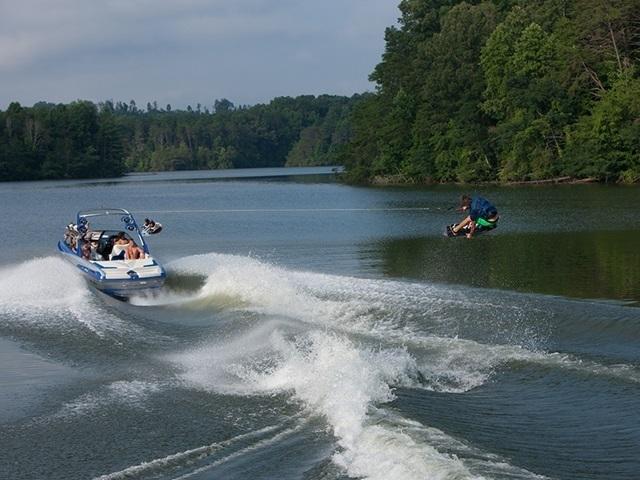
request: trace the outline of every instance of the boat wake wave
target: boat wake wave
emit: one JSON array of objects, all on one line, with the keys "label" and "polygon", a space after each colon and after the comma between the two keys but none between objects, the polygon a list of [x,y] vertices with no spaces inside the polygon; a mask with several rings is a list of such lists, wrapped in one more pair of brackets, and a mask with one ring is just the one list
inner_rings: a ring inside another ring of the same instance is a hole
[{"label": "boat wake wave", "polygon": [[[197,280],[184,289],[176,288],[155,296],[133,298],[127,309],[165,310],[179,318],[188,318],[191,312],[210,319],[212,334],[199,338],[199,344],[161,357],[160,362],[171,367],[160,371],[165,377],[149,382],[131,377],[65,403],[56,416],[64,418],[83,416],[121,402],[135,409],[143,408],[147,397],[161,395],[164,389],[186,389],[248,398],[282,396],[299,406],[303,418],[322,417],[337,445],[330,460],[350,477],[376,479],[459,478],[542,478],[492,453],[476,449],[436,429],[406,417],[393,407],[400,387],[458,394],[483,386],[503,369],[517,364],[640,383],[640,369],[633,364],[605,365],[574,355],[544,350],[552,319],[542,306],[520,297],[517,302],[490,297],[478,302],[476,292],[452,287],[371,279],[362,279],[290,270],[248,257],[212,254],[183,258],[169,265],[171,274]],[[45,258],[2,269],[0,279],[0,309],[3,314],[0,329],[53,334],[61,336],[78,329],[98,339],[121,342],[131,348],[137,336],[149,339],[150,332],[119,311],[105,307],[70,266],[57,259]],[[105,479],[143,476],[177,466],[182,479],[278,441],[282,436],[295,435],[304,425],[284,425],[262,433],[224,453],[217,443],[153,460],[101,477]],[[223,317],[229,330],[225,335],[215,335]]]},{"label": "boat wake wave", "polygon": [[[182,370],[181,379],[187,387],[202,389],[215,393],[247,396],[288,394],[301,405],[303,410],[325,418],[337,442],[337,449],[331,460],[353,478],[384,479],[452,478],[469,479],[485,478],[483,472],[501,471],[503,476],[515,472],[510,478],[543,478],[511,465],[497,456],[478,451],[466,458],[460,454],[464,450],[454,439],[439,431],[437,440],[434,431],[381,407],[395,400],[394,389],[400,386],[414,388],[420,385],[419,372],[414,358],[403,348],[392,349],[372,347],[357,343],[342,335],[313,329],[302,334],[284,333],[282,324],[273,321],[231,341],[208,345],[168,358]],[[456,454],[449,453],[454,445],[458,449]]]},{"label": "boat wake wave", "polygon": [[[360,336],[368,342],[384,345],[391,348],[406,347],[415,360],[423,380],[423,388],[447,392],[463,392],[485,383],[496,369],[513,362],[529,363],[640,383],[640,370],[637,365],[620,362],[609,366],[573,354],[549,352],[544,347],[551,316],[536,305],[527,305],[527,299],[518,299],[518,304],[494,300],[476,301],[477,294],[452,287],[382,280],[364,279],[289,270],[253,258],[229,255],[209,254],[183,258],[170,265],[172,275],[188,279],[189,289],[168,290],[157,296],[132,298],[131,304],[142,306],[163,306],[177,311],[232,312],[249,312],[287,323],[287,329],[328,328],[337,333]],[[8,334],[29,339],[42,335],[131,347],[131,341],[153,343],[165,339],[104,304],[70,265],[56,257],[35,258],[20,264],[0,268],[0,329]]]},{"label": "boat wake wave", "polygon": [[[137,465],[131,466],[119,471],[97,477],[93,480],[117,480],[137,477],[161,472],[169,469],[175,474],[175,469],[184,469],[188,472],[177,478],[185,478],[230,460],[235,455],[243,453],[246,449],[258,448],[268,442],[277,441],[281,436],[290,434],[297,429],[296,427],[285,429],[278,426],[271,426],[243,434],[221,442],[216,442],[166,456],[166,457],[150,460]],[[253,442],[242,450],[229,454],[203,466],[197,466],[222,452],[227,448],[244,442]]]},{"label": "boat wake wave", "polygon": [[359,336],[369,342],[394,348],[405,347],[415,359],[424,382],[422,387],[445,392],[463,392],[485,383],[496,369],[513,362],[526,363],[613,377],[634,382],[640,382],[640,370],[634,365],[605,365],[570,354],[550,352],[544,349],[553,315],[521,294],[515,303],[510,298],[477,300],[486,297],[477,292],[453,287],[383,280],[365,279],[288,270],[253,258],[228,255],[210,254],[183,258],[169,265],[175,274],[203,278],[200,286],[193,291],[154,298],[140,298],[133,301],[140,305],[162,305],[199,310],[230,310],[251,311],[302,329],[329,328],[333,332]]},{"label": "boat wake wave", "polygon": [[[185,258],[170,266],[178,274],[204,276],[203,284],[196,292],[171,298],[172,308],[210,309],[217,299],[227,299],[214,308],[256,312],[258,320],[249,327],[245,325],[233,337],[212,341],[166,358],[177,367],[183,386],[228,395],[253,396],[289,395],[305,409],[325,419],[338,445],[332,460],[351,477],[375,479],[454,478],[542,478],[488,452],[465,450],[464,445],[445,434],[393,413],[395,390],[400,387],[462,393],[485,384],[497,370],[515,362],[612,377],[634,382],[639,379],[637,368],[620,369],[534,348],[542,334],[532,339],[526,315],[533,309],[488,301],[481,305],[464,292],[445,287],[343,277],[292,271],[249,258],[224,255],[210,255]],[[514,325],[504,336],[483,337],[464,323],[464,312],[481,311],[472,321],[483,325]],[[468,332],[472,338],[457,336],[458,332]],[[522,337],[522,344],[508,342]],[[162,303],[162,298],[150,302]]]},{"label": "boat wake wave", "polygon": [[58,257],[45,257],[30,260],[20,264],[0,268],[0,332],[35,343],[50,344],[50,339],[56,339],[56,343],[74,344],[78,346],[85,342],[85,348],[90,345],[129,348],[133,338],[137,342],[154,342],[158,340],[157,335],[130,321],[103,303],[71,265]]}]

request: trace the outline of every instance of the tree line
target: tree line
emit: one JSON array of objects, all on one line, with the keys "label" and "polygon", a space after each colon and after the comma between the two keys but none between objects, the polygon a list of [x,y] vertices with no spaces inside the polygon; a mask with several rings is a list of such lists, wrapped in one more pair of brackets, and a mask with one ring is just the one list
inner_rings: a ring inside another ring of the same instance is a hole
[{"label": "tree line", "polygon": [[399,24],[386,30],[384,55],[369,78],[376,83],[376,92],[356,106],[351,121],[353,137],[341,156],[352,181],[369,181],[381,176],[412,182],[532,181],[563,176],[632,183],[640,180],[640,0],[486,0],[482,1],[428,0],[401,0]]},{"label": "tree line", "polygon": [[325,165],[333,164],[351,137],[349,117],[354,106],[363,96],[357,95],[350,97],[323,95],[276,98],[268,104],[237,107],[227,99],[216,100],[211,109],[199,105],[182,110],[173,110],[170,105],[160,109],[156,102],[148,103],[145,109],[138,107],[134,101],[128,103],[108,101],[97,104],[81,100],[66,104],[37,103],[32,107],[24,107],[14,102],[4,111],[0,111],[0,181],[73,178],[117,177],[126,172],[136,171]]}]

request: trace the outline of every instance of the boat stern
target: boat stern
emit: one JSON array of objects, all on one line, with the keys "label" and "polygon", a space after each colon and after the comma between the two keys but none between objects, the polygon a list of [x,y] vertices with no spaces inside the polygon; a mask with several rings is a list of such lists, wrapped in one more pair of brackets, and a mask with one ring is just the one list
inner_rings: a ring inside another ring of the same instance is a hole
[{"label": "boat stern", "polygon": [[90,263],[96,266],[100,274],[100,278],[95,281],[97,288],[106,293],[119,296],[124,296],[146,290],[159,288],[164,284],[166,277],[166,273],[163,267],[159,264],[150,256],[144,259],[131,260],[94,261]]}]

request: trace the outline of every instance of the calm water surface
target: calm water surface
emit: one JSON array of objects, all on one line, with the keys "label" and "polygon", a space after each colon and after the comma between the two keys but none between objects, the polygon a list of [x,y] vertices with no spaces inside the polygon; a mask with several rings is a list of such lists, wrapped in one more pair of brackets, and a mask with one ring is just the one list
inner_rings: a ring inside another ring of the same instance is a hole
[{"label": "calm water surface", "polygon": [[[0,478],[23,479],[323,479],[637,479],[640,471],[640,266],[637,214],[640,189],[589,185],[521,188],[481,188],[470,192],[491,198],[502,214],[499,229],[471,240],[443,238],[443,226],[460,218],[455,209],[460,187],[362,188],[338,184],[329,168],[133,174],[120,180],[0,183],[0,211],[5,239],[0,264]],[[169,284],[157,295],[121,303],[93,291],[55,252],[56,242],[79,208],[126,207],[140,219],[150,215],[165,226],[162,234],[149,238],[153,254],[169,269]]]}]

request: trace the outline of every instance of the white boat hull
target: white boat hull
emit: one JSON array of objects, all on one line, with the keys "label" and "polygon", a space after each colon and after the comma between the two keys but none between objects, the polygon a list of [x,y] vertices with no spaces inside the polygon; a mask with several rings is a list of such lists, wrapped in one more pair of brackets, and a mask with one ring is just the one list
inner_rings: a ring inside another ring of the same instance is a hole
[{"label": "white boat hull", "polygon": [[127,297],[143,291],[159,288],[165,283],[166,273],[163,267],[156,262],[152,257],[136,260],[112,260],[108,261],[98,260],[87,260],[79,256],[68,247],[62,240],[58,245],[59,250],[65,259],[75,266],[83,275],[89,281],[97,288],[107,294],[119,297]]}]

